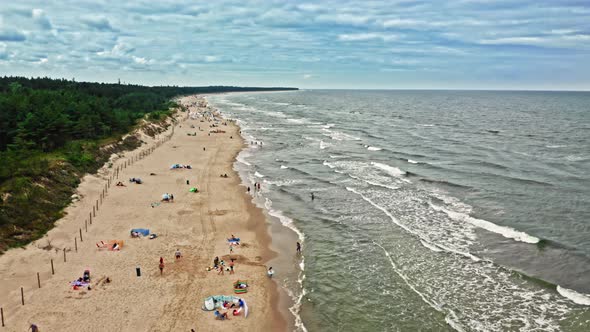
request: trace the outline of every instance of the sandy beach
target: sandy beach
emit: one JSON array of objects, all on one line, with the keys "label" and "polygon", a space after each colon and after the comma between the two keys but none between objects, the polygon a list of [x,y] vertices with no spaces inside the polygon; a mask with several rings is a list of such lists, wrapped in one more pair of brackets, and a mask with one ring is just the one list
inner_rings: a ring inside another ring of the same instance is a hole
[{"label": "sandy beach", "polygon": [[[270,241],[266,219],[261,210],[254,206],[232,165],[244,143],[239,134],[239,127],[230,122],[219,121],[219,127],[209,128],[212,123],[202,118],[190,118],[187,112],[178,112],[176,124],[154,139],[143,137],[145,144],[113,161],[113,168],[102,168],[97,175],[86,175],[78,189],[80,199],[66,209],[66,214],[45,237],[21,249],[14,249],[0,256],[0,305],[3,309],[5,325],[0,331],[25,331],[33,322],[42,331],[205,331],[221,330],[242,331],[286,331],[286,321],[279,312],[277,286],[266,276],[267,264],[276,254],[269,249]],[[234,295],[233,282],[246,279],[250,285],[247,294],[238,295],[248,303],[249,315],[230,316],[230,320],[216,320],[212,311],[202,311],[203,300],[210,295]],[[103,200],[100,196],[114,170],[153,146],[167,135],[172,137],[148,154],[122,169],[117,179],[113,180]],[[207,271],[216,256],[229,263],[230,257],[235,259],[235,274]],[[193,96],[180,99],[190,112],[205,112],[204,101]],[[84,288],[75,291],[70,283],[83,275],[84,270],[91,270],[91,290]],[[131,228],[145,228],[158,235],[155,239],[130,237]],[[120,251],[99,249],[96,244],[120,239],[125,243]],[[235,246],[231,254],[227,240],[232,234],[241,239],[241,245]],[[99,207],[86,232],[85,223],[98,199]],[[174,202],[160,202],[164,193],[174,194]],[[188,165],[192,168],[169,169],[175,163]],[[129,182],[131,177],[143,179],[142,185]],[[165,266],[160,276],[159,257],[164,259]],[[182,259],[175,259],[176,249],[182,253]],[[22,286],[25,304],[20,303]],[[209,133],[216,128],[226,133]],[[115,186],[116,181],[122,181],[126,186]],[[136,275],[136,267],[141,268],[141,277]],[[198,193],[188,192],[192,187],[197,187]],[[55,275],[51,270],[51,259],[54,265]],[[42,287],[38,287],[37,272]]]}]

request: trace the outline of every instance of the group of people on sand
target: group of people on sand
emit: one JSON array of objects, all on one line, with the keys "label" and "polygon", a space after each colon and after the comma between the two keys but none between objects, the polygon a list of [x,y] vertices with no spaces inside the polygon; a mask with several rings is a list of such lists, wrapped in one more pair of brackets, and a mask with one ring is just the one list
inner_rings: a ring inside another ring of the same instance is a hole
[{"label": "group of people on sand", "polygon": [[226,310],[223,313],[219,310],[215,310],[214,313],[215,318],[219,320],[224,320],[228,319],[229,321],[229,313],[228,315],[229,310],[232,310],[232,314],[235,316],[239,315],[245,306],[245,304],[243,300],[239,298],[237,302],[232,302],[226,301],[222,304],[222,308]]}]

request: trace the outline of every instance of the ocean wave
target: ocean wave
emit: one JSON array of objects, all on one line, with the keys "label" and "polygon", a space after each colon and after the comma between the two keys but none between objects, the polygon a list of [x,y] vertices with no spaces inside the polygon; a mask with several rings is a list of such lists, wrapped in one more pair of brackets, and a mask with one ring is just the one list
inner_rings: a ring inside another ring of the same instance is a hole
[{"label": "ocean wave", "polygon": [[299,119],[291,118],[287,118],[287,120],[286,121],[291,123],[298,124],[304,124],[308,122],[307,119]]},{"label": "ocean wave", "polygon": [[245,160],[245,156],[242,156],[241,152],[236,158],[236,161],[245,165],[250,166],[251,166],[251,164]]},{"label": "ocean wave", "polygon": [[373,206],[381,211],[389,217],[392,222],[404,230],[408,233],[413,235],[422,241],[431,245],[431,246],[424,246],[430,249],[433,245],[448,252],[460,255],[471,259],[474,261],[480,261],[480,258],[468,252],[465,252],[448,247],[443,245],[437,244],[436,245],[423,235],[400,222],[395,216],[385,208],[379,205],[369,198],[353,188],[349,187],[345,189],[356,194],[360,196],[364,200]]},{"label": "ocean wave", "polygon": [[396,167],[391,166],[389,165],[376,162],[371,162],[371,165],[382,170],[391,175],[395,177],[400,177],[406,174],[406,172]]},{"label": "ocean wave", "polygon": [[450,217],[455,220],[468,222],[468,223],[491,232],[499,234],[507,238],[510,238],[520,242],[535,244],[541,240],[539,238],[532,236],[524,232],[516,230],[510,227],[505,226],[501,226],[485,220],[481,219],[473,218],[467,214],[453,211],[447,209],[436,205],[431,203],[429,203],[433,209],[446,213]]},{"label": "ocean wave", "polygon": [[441,249],[435,245],[431,243],[426,242],[422,240],[420,240],[421,244],[425,247],[435,252],[440,252],[443,250]]},{"label": "ocean wave", "polygon": [[254,175],[259,178],[263,178],[264,176],[264,175],[256,171]]},{"label": "ocean wave", "polygon": [[352,135],[337,131],[333,131],[325,128],[322,130],[324,131],[323,135],[329,137],[334,140],[343,141],[358,141],[362,139],[360,138]]},{"label": "ocean wave", "polygon": [[368,145],[367,150],[372,151],[379,151],[383,149],[381,148],[371,146],[369,146]]},{"label": "ocean wave", "polygon": [[301,180],[293,179],[288,179],[284,180],[262,180],[266,183],[270,185],[278,187],[289,186],[295,184],[301,183]]},{"label": "ocean wave", "polygon": [[590,306],[590,295],[586,294],[583,294],[576,291],[570,289],[564,288],[558,285],[556,289],[559,294],[567,298],[576,304]]},{"label": "ocean wave", "polygon": [[319,148],[322,150],[327,148],[332,145],[328,143],[327,143],[322,140],[320,140]]},{"label": "ocean wave", "polygon": [[410,163],[415,164],[417,164],[420,163],[411,159],[407,159],[407,162]]},{"label": "ocean wave", "polygon": [[272,209],[272,200],[266,197],[264,205],[269,215],[270,215],[276,218],[280,221],[282,225],[290,229],[295,232],[298,236],[300,242],[303,242],[305,238],[304,234],[294,225],[294,220],[284,215],[282,211]]},{"label": "ocean wave", "polygon": [[289,167],[282,165],[279,167],[282,169],[288,169]]},{"label": "ocean wave", "polygon": [[[372,241],[375,245],[379,247],[384,251],[385,255],[388,259],[394,271],[406,284],[409,288],[413,291],[427,304],[437,311],[444,314],[446,313],[442,306],[437,303],[433,300],[428,299],[426,295],[418,290],[410,281],[408,277],[404,274],[403,274],[401,269],[397,267],[390,254],[384,247],[374,241]],[[464,331],[463,327],[457,322],[457,316],[452,310],[448,309],[449,311],[449,315],[445,315],[445,321],[454,329],[460,332]],[[450,314],[453,318],[448,317]]]},{"label": "ocean wave", "polygon": [[569,155],[565,157],[565,160],[571,162],[575,162],[588,160],[590,158],[589,156],[579,155]]},{"label": "ocean wave", "polygon": [[435,184],[440,184],[458,188],[470,189],[472,187],[468,186],[459,184],[443,180],[437,180],[425,178],[423,178],[418,181]]}]

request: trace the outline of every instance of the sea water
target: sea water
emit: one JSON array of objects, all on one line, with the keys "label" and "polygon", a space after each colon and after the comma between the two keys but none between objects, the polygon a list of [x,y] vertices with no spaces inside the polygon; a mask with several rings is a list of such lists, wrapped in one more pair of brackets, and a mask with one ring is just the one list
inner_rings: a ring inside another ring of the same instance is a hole
[{"label": "sea water", "polygon": [[262,191],[255,194],[271,216],[296,232],[303,243],[303,254],[286,257],[298,272],[284,283],[292,297],[298,330],[319,331],[419,331],[507,331],[590,331],[590,141],[590,92],[394,91],[350,91],[312,90],[288,92],[214,95],[208,99],[227,116],[238,120],[249,146],[239,155],[236,165],[243,173],[246,183],[262,182]]}]

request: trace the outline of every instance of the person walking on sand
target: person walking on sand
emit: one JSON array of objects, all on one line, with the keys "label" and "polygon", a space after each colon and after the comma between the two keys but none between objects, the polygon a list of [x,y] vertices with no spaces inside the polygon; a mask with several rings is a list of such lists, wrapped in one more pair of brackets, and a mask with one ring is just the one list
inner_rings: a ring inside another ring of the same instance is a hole
[{"label": "person walking on sand", "polygon": [[268,277],[271,278],[273,277],[274,273],[274,271],[272,267],[270,267],[267,272]]},{"label": "person walking on sand", "polygon": [[251,189],[249,185],[247,188],[247,191],[249,194]]},{"label": "person walking on sand", "polygon": [[218,275],[224,275],[224,268],[226,268],[222,265],[221,264],[218,272]]},{"label": "person walking on sand", "polygon": [[229,249],[231,255],[233,252],[233,244],[231,243],[229,245]]},{"label": "person walking on sand", "polygon": [[161,275],[163,275],[164,263],[163,257],[160,257],[159,264],[159,268]]},{"label": "person walking on sand", "polygon": [[175,256],[176,260],[180,259],[182,257],[181,253],[179,249],[177,249],[176,253],[175,251]]},{"label": "person walking on sand", "polygon": [[29,328],[32,332],[39,332],[39,330],[36,324],[31,324]]},{"label": "person walking on sand", "polygon": [[296,245],[296,249],[297,253],[301,253],[301,246],[300,242],[297,242]]}]

